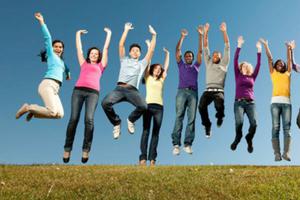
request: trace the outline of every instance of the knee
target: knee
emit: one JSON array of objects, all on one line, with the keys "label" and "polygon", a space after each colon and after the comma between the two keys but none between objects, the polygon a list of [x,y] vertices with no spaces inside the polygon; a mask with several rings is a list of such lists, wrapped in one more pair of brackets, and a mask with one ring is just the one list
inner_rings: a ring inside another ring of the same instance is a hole
[{"label": "knee", "polygon": [[144,112],[147,110],[147,104],[140,104],[142,105],[138,105],[137,108],[139,111]]},{"label": "knee", "polygon": [[109,107],[110,103],[107,97],[103,99],[101,103],[102,108],[104,108],[104,109],[108,107]]},{"label": "knee", "polygon": [[251,121],[250,124],[251,129],[252,128],[256,128],[257,126],[257,122],[255,121]]},{"label": "knee", "polygon": [[85,120],[85,125],[91,125],[91,127],[94,123],[94,119],[91,117],[86,117]]}]

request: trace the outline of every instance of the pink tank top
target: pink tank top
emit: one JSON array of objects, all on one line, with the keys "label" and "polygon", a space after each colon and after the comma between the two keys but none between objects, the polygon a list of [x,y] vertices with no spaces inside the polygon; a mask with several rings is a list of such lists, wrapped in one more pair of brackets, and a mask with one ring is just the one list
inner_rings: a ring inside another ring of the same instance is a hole
[{"label": "pink tank top", "polygon": [[75,86],[78,87],[85,87],[90,88],[95,90],[100,91],[100,79],[102,75],[105,68],[102,66],[101,62],[97,64],[94,64],[88,63],[85,61],[82,65],[81,67],[80,74]]}]

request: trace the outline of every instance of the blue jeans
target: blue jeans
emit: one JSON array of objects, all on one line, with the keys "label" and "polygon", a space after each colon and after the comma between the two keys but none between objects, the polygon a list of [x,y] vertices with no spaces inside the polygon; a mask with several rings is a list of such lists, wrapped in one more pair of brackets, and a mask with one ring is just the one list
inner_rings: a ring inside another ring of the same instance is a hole
[{"label": "blue jeans", "polygon": [[89,152],[91,148],[93,138],[94,124],[94,115],[98,102],[99,95],[98,93],[91,90],[81,89],[77,89],[76,87],[73,91],[71,105],[71,116],[68,125],[66,135],[65,145],[64,147],[65,151],[70,152],[72,149],[74,139],[82,107],[84,102],[85,102],[85,120],[84,139],[82,148],[84,152]]},{"label": "blue jeans", "polygon": [[284,137],[290,137],[291,135],[290,131],[291,123],[291,114],[292,108],[291,104],[276,103],[272,103],[271,106],[272,124],[272,139],[279,139],[280,123],[280,116],[282,119],[283,129],[284,133]]},{"label": "blue jeans", "polygon": [[153,124],[152,135],[149,149],[148,160],[154,160],[155,162],[157,155],[157,148],[159,137],[159,132],[161,127],[163,116],[163,107],[162,105],[154,104],[148,104],[148,107],[146,111],[143,116],[143,131],[141,139],[140,147],[141,151],[140,160],[147,160],[147,156],[148,142],[152,117],[153,119]]},{"label": "blue jeans", "polygon": [[249,127],[248,131],[248,135],[249,139],[253,139],[254,135],[256,131],[257,123],[256,111],[254,102],[240,101],[235,101],[234,106],[235,121],[236,135],[236,139],[240,139],[242,136],[242,130],[244,118],[244,114],[246,114],[249,120],[250,127]]},{"label": "blue jeans", "polygon": [[189,89],[178,89],[177,95],[176,98],[176,117],[175,124],[172,135],[173,145],[177,145],[181,146],[181,134],[183,126],[183,121],[186,110],[187,110],[187,114],[188,120],[185,133],[185,137],[184,144],[185,146],[189,145],[193,145],[192,144],[195,137],[195,123],[196,111],[197,107],[198,95],[197,91]]},{"label": "blue jeans", "polygon": [[141,117],[146,110],[147,109],[147,105],[145,101],[141,96],[139,92],[135,87],[131,86],[129,87],[117,86],[114,90],[105,97],[102,102],[102,107],[106,115],[111,123],[115,126],[120,124],[121,120],[114,110],[113,107],[114,104],[125,101],[130,103],[136,107],[136,109],[129,115],[128,119],[133,123]]}]

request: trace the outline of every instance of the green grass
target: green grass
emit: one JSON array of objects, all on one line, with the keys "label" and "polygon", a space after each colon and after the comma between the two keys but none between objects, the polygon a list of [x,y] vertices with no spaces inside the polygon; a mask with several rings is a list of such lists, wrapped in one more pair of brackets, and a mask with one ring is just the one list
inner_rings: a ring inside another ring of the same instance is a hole
[{"label": "green grass", "polygon": [[113,200],[124,199],[146,199],[161,200],[168,199],[177,200],[182,199],[186,200],[211,199],[215,200],[232,199],[281,199],[300,199],[300,167],[270,167],[248,166],[162,166],[150,167],[128,166],[74,166],[52,165],[15,166],[9,165],[0,165],[0,199],[68,199],[109,199]]}]

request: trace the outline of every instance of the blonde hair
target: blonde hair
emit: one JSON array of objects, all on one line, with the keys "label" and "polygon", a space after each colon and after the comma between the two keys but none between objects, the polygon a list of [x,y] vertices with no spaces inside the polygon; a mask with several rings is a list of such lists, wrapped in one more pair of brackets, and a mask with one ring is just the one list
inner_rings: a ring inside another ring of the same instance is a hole
[{"label": "blonde hair", "polygon": [[242,61],[239,65],[239,69],[242,74],[242,70],[241,72],[242,69],[242,66],[246,66],[246,75],[251,76],[253,73],[253,66],[249,63],[245,61],[243,63]]}]

